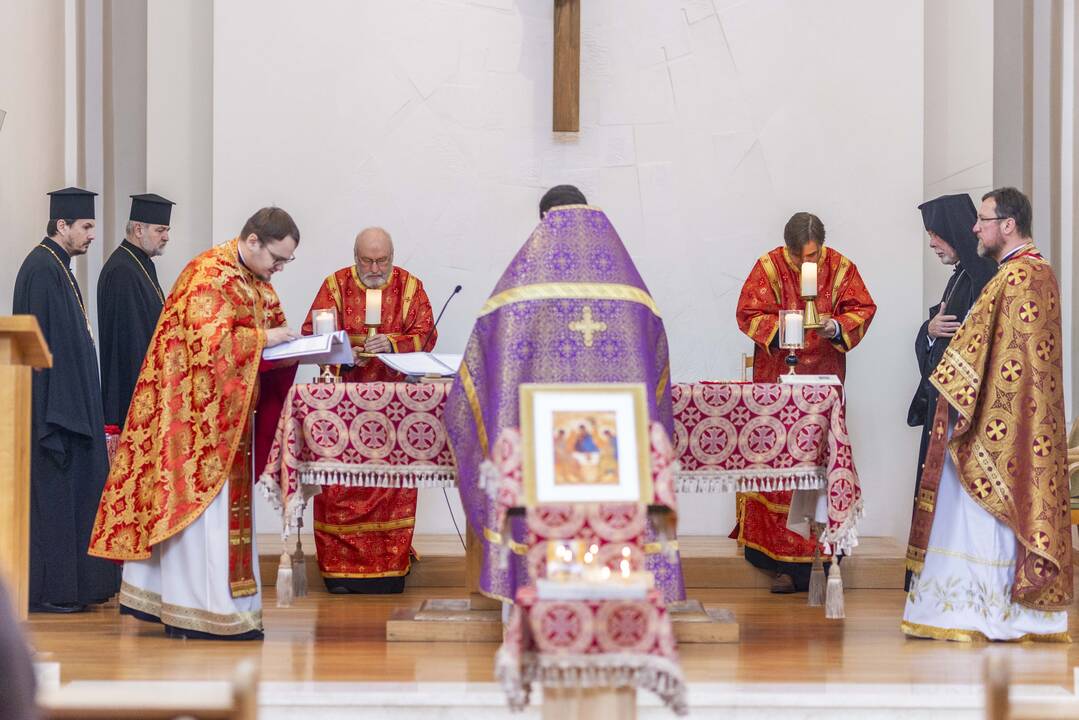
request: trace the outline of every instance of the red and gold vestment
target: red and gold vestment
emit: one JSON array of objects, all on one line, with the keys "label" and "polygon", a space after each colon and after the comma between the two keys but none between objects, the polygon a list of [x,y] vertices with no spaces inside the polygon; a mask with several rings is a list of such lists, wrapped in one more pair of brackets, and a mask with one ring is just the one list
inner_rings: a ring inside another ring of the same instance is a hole
[{"label": "red and gold vestment", "polygon": [[[362,590],[366,581],[388,578],[401,578],[409,572],[411,544],[415,522],[417,490],[401,488],[354,488],[333,486],[324,488],[314,499],[315,538],[320,568],[324,577],[344,586]],[[437,339],[430,302],[420,280],[396,265],[386,285],[382,287],[381,323],[378,332],[387,336],[394,352],[431,351]],[[360,279],[355,266],[348,266],[325,278],[310,310],[336,308],[340,324],[348,333],[352,346],[361,346],[366,338],[365,327],[367,288]],[[338,369],[340,377],[347,382],[403,381],[402,376],[373,358],[363,365]],[[305,335],[312,332],[311,312],[302,328]]]},{"label": "red and gold vestment", "polygon": [[[833,340],[824,339],[814,331],[805,331],[805,348],[798,351],[798,372],[806,374],[834,374],[844,381],[846,354],[863,339],[877,309],[854,263],[833,249],[822,246],[818,263],[816,308],[823,317],[835,319],[840,327],[840,336]],[[785,362],[786,352],[778,348],[777,334],[780,310],[805,309],[801,295],[801,272],[783,245],[758,258],[742,288],[736,311],[738,327],[754,341],[753,382],[774,383],[787,369]],[[814,539],[806,539],[785,528],[792,492],[740,493],[737,500],[737,526],[732,534],[739,542],[781,562],[811,562],[816,543]]]},{"label": "red and gold vestment", "polygon": [[278,374],[272,364],[261,362],[267,330],[286,323],[274,288],[248,271],[239,258],[236,239],[204,252],[187,265],[166,302],[138,378],[127,417],[102,496],[88,551],[90,555],[117,560],[145,560],[151,558],[151,547],[181,532],[198,518],[229,481],[230,584],[234,598],[258,592],[253,573],[251,499],[253,462],[250,455],[251,413],[257,406],[264,415],[277,418],[280,398],[279,386],[290,383],[294,368],[278,369],[288,375],[284,384],[279,377],[260,393],[260,381]]}]

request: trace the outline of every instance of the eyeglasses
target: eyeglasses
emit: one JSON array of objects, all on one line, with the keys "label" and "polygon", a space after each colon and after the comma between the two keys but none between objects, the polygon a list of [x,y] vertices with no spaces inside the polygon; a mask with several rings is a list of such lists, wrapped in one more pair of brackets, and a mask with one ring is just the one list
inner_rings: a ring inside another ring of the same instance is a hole
[{"label": "eyeglasses", "polygon": [[387,256],[382,258],[374,259],[359,257],[358,260],[359,264],[369,267],[373,267],[377,266],[384,267],[388,266],[392,261],[392,257]]},{"label": "eyeglasses", "polygon": [[288,257],[283,257],[276,254],[273,251],[269,249],[269,246],[264,246],[269,254],[273,261],[272,266],[281,266],[290,263],[296,259],[295,253]]},{"label": "eyeglasses", "polygon": [[985,222],[1005,220],[1012,219],[1009,217],[983,217],[979,215],[977,219],[980,222]]}]

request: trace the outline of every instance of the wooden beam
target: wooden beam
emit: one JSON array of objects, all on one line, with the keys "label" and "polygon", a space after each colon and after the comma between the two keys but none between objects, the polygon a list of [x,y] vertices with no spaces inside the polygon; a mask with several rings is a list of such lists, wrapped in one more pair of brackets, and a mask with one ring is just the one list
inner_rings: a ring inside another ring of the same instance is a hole
[{"label": "wooden beam", "polygon": [[553,131],[558,132],[579,132],[580,60],[580,0],[554,0],[554,61],[553,84]]}]

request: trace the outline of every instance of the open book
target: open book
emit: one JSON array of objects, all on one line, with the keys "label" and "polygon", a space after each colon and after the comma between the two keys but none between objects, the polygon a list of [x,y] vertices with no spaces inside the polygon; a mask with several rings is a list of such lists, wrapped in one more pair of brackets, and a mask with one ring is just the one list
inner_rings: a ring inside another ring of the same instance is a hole
[{"label": "open book", "polygon": [[297,359],[304,364],[351,364],[353,360],[352,350],[346,331],[338,331],[332,334],[304,336],[263,350],[263,359],[270,361],[289,359]]},{"label": "open book", "polygon": [[378,359],[390,368],[407,376],[424,377],[451,377],[456,375],[463,357],[461,354],[452,354],[416,352],[412,353],[390,353],[378,355]]}]

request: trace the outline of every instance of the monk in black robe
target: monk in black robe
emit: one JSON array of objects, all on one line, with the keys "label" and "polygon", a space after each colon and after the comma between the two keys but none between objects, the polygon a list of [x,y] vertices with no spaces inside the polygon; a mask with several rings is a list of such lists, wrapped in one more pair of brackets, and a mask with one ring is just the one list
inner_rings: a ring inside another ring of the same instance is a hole
[{"label": "monk in black robe", "polygon": [[51,612],[79,612],[88,604],[104,602],[119,590],[120,566],[88,555],[86,551],[108,469],[96,349],[80,288],[70,266],[72,256],[84,254],[94,238],[94,194],[74,187],[51,193],[48,236],[31,250],[19,270],[14,288],[13,313],[35,315],[54,359],[52,368],[33,373],[32,388],[30,548],[29,599],[31,610]]},{"label": "monk in black robe", "polygon": [[[929,236],[929,245],[944,265],[952,265],[953,272],[944,290],[941,302],[929,309],[928,318],[919,329],[915,342],[915,355],[921,377],[908,412],[907,425],[922,428],[915,488],[915,499],[920,486],[922,469],[929,440],[932,411],[936,406],[938,393],[929,381],[947,346],[986,284],[996,274],[997,264],[992,259],[979,256],[977,250],[978,242],[973,230],[977,217],[975,206],[967,193],[940,197],[920,205],[924,226]],[[906,586],[909,591],[910,571],[906,575]]]},{"label": "monk in black robe", "polygon": [[100,338],[103,402],[105,423],[121,429],[124,423],[136,381],[164,304],[165,296],[159,283],[152,258],[161,255],[168,241],[172,202],[155,194],[132,195],[132,203],[125,238],[104,264],[98,283],[98,315]]}]

